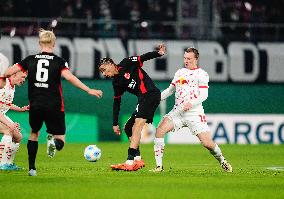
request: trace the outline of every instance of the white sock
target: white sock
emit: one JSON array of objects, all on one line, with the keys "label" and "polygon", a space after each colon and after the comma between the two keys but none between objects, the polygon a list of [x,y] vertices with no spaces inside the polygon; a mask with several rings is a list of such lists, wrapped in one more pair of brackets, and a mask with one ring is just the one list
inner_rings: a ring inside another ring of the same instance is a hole
[{"label": "white sock", "polygon": [[154,143],[154,152],[155,154],[156,166],[162,167],[163,166],[162,161],[164,150],[165,143],[164,142],[164,138],[155,138]]},{"label": "white sock", "polygon": [[136,156],[135,155],[134,160],[140,161],[142,159],[141,156]]},{"label": "white sock", "polygon": [[5,146],[6,145],[2,142],[0,142],[0,165],[2,165],[2,158]]},{"label": "white sock", "polygon": [[8,159],[8,164],[13,164],[14,162],[15,157],[18,150],[20,146],[20,143],[16,143],[12,142],[11,147],[11,157],[12,158]]},{"label": "white sock", "polygon": [[11,151],[12,153],[11,149],[12,137],[9,135],[3,135],[2,140],[1,138],[0,151],[1,155],[0,155],[1,157],[0,162],[1,166],[3,164],[7,164],[11,158]]},{"label": "white sock", "polygon": [[127,160],[125,163],[129,165],[133,165],[134,161],[135,160]]},{"label": "white sock", "polygon": [[3,135],[2,140],[1,138],[1,142],[6,143],[12,143],[12,136],[10,135]]},{"label": "white sock", "polygon": [[11,149],[11,144],[9,143],[4,143],[4,149],[2,153],[2,157],[0,165],[1,164],[9,164],[11,157],[12,150]]},{"label": "white sock", "polygon": [[225,159],[223,155],[222,156],[222,152],[218,145],[216,144],[214,149],[209,152],[220,162],[218,163],[222,163]]}]

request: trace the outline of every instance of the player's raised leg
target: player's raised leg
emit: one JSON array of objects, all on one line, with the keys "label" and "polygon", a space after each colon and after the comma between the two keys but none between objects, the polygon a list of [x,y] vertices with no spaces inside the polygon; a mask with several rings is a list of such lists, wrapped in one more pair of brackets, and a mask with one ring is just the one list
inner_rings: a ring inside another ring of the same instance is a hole
[{"label": "player's raised leg", "polygon": [[210,152],[216,159],[220,164],[224,171],[228,172],[232,172],[232,167],[229,163],[225,158],[223,155],[221,150],[219,146],[213,141],[209,132],[203,132],[198,134],[197,135],[197,136],[204,147],[208,149]]}]

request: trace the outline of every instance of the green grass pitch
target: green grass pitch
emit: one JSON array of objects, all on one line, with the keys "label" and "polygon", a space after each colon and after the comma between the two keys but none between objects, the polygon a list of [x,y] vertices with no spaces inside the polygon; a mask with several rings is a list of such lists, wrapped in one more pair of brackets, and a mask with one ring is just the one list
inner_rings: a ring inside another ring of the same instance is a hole
[{"label": "green grass pitch", "polygon": [[284,171],[266,169],[270,167],[284,167],[284,145],[221,145],[224,154],[233,166],[233,173],[227,173],[223,172],[215,159],[200,145],[166,145],[164,161],[165,172],[161,173],[152,173],[147,170],[154,168],[153,145],[141,145],[141,151],[146,163],[146,167],[136,172],[112,171],[109,166],[114,163],[121,163],[126,159],[127,144],[115,143],[99,143],[97,144],[102,150],[102,157],[98,162],[92,163],[85,160],[83,156],[83,151],[87,144],[66,144],[64,149],[56,154],[55,158],[49,159],[46,154],[46,145],[39,145],[37,161],[37,168],[38,176],[34,177],[27,176],[27,152],[26,147],[23,143],[16,158],[16,163],[21,166],[26,168],[21,171],[0,171],[0,199],[8,198],[15,199],[42,199],[46,198],[53,199],[61,199],[116,198],[141,198],[145,199],[160,198],[221,198],[284,198]]}]

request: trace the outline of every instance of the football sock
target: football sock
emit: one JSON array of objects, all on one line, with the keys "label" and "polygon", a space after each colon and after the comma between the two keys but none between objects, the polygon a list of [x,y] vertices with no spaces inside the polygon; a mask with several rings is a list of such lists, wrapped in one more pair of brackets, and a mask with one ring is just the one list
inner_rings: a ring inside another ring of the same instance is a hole
[{"label": "football sock", "polygon": [[137,147],[136,151],[137,149],[136,156],[140,156],[140,150],[138,145],[138,149]]},{"label": "football sock", "polygon": [[140,161],[141,159],[140,150],[138,145],[136,156],[135,154],[134,160],[136,160]]},{"label": "football sock", "polygon": [[60,151],[64,146],[64,142],[62,140],[58,139],[54,139],[54,142],[57,150]]},{"label": "football sock", "polygon": [[214,149],[212,150],[210,150],[210,153],[220,162],[218,163],[222,163],[225,159],[223,155],[222,154],[221,150],[217,144],[216,144]]},{"label": "football sock", "polygon": [[11,144],[9,143],[4,143],[1,148],[3,148],[2,153],[1,160],[0,164],[2,165],[3,164],[10,164],[11,155],[12,151],[11,148]]},{"label": "football sock", "polygon": [[1,138],[1,142],[6,143],[12,143],[12,136],[8,135],[3,135],[2,140]]},{"label": "football sock", "polygon": [[165,143],[164,142],[164,138],[155,138],[154,143],[154,149],[156,164],[156,166],[158,166],[162,167],[162,161],[164,150]]},{"label": "football sock", "polygon": [[20,143],[16,143],[12,142],[11,147],[11,157],[9,161],[8,159],[8,164],[10,164],[14,163],[14,161],[15,157],[20,145]]},{"label": "football sock", "polygon": [[0,142],[0,166],[2,163],[2,156],[4,151],[5,145],[3,142]]},{"label": "football sock", "polygon": [[28,140],[27,146],[28,152],[29,168],[29,170],[33,169],[36,170],[35,166],[35,162],[38,148],[38,141],[36,141]]},{"label": "football sock", "polygon": [[137,153],[137,149],[131,148],[129,148],[128,151],[128,155],[127,160],[134,160],[134,156],[135,157]]},{"label": "football sock", "polygon": [[12,140],[12,136],[8,135],[3,135],[3,136],[0,143],[0,164],[5,164],[9,163],[10,159],[11,159],[11,155],[12,151],[11,148]]}]

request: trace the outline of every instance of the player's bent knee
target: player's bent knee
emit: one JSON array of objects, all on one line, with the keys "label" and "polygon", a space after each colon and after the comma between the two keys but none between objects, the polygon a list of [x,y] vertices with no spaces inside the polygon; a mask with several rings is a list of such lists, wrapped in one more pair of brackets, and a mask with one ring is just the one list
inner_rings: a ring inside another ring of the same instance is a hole
[{"label": "player's bent knee", "polygon": [[62,150],[64,146],[64,142],[60,139],[56,139],[54,140],[56,148],[58,151]]}]

